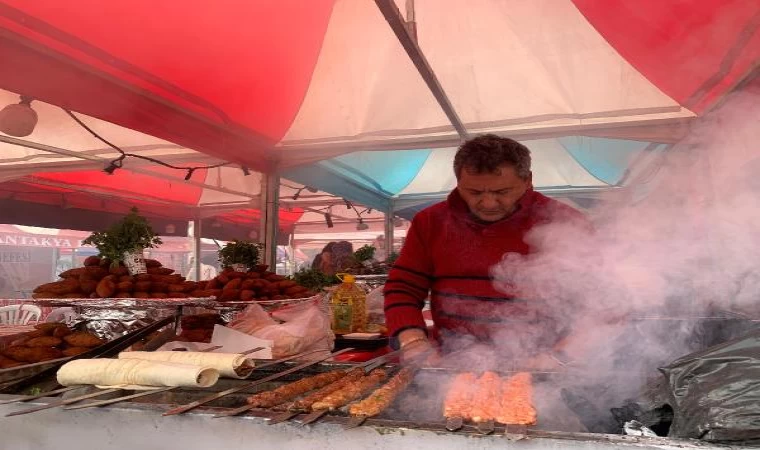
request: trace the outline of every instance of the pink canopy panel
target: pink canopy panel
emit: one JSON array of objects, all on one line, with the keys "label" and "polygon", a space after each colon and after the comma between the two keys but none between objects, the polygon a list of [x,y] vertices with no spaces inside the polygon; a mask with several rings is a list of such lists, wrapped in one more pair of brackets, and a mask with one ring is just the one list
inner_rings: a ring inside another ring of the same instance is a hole
[{"label": "pink canopy panel", "polygon": [[[261,215],[259,210],[249,205],[258,205],[258,198],[252,194],[248,206],[245,202],[247,193],[228,194],[185,183],[181,174],[169,169],[153,169],[156,174],[165,173],[165,178],[137,173],[123,168],[116,176],[109,176],[101,170],[84,170],[73,172],[46,172],[24,177],[17,180],[0,183],[0,207],[3,211],[2,222],[10,223],[92,230],[107,226],[128,212],[133,207],[137,207],[161,233],[168,235],[186,235],[188,222],[197,219],[202,219],[202,236],[226,240],[234,239],[257,239]],[[286,244],[303,212],[299,209],[280,210],[278,229],[281,238]],[[215,173],[226,168],[200,170],[193,176],[213,186]]]},{"label": "pink canopy panel", "polygon": [[[260,170],[306,163],[357,150],[451,147],[461,137],[409,58],[378,6],[390,0],[237,0],[165,2],[142,0],[1,0],[0,11],[0,87],[211,155]],[[685,0],[674,2],[655,0],[484,0],[462,1],[419,0],[415,1],[416,41],[467,133],[495,132],[521,138],[577,134],[670,142],[678,137],[678,125],[703,113],[756,67],[760,52],[760,2],[744,0]],[[407,2],[398,1],[402,16]]]}]

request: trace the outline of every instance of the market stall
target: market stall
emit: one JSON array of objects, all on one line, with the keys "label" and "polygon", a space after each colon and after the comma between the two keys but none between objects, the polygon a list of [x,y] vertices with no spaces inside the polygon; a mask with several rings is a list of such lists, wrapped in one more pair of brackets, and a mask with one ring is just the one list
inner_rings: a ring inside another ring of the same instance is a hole
[{"label": "market stall", "polygon": [[[382,330],[366,313],[371,299],[353,281],[382,284],[384,275],[363,264],[324,297],[273,272],[277,242],[318,246],[348,236],[365,242],[383,235],[387,259],[405,234],[407,223],[394,220],[396,215],[409,219],[455,186],[450,167],[454,147],[470,135],[488,132],[513,136],[536,148],[536,187],[583,207],[610,193],[628,201],[642,195],[638,188],[655,178],[671,145],[753,71],[760,53],[756,3],[713,0],[678,4],[644,0],[634,11],[618,2],[571,1],[455,3],[374,1],[256,2],[240,5],[191,3],[179,10],[140,0],[91,6],[83,2],[63,11],[56,2],[0,1],[0,78],[4,107],[4,129],[14,136],[0,135],[0,205],[16,223],[98,228],[137,205],[156,227],[183,235],[192,227],[197,275],[202,236],[263,241],[265,267],[231,267],[210,279],[190,281],[155,262],[132,274],[125,252],[72,270],[92,268],[103,276],[67,276],[38,291],[34,300],[120,312],[191,305],[225,309],[224,314],[177,311],[125,335],[162,324],[160,348],[178,337],[184,350],[164,349],[205,363],[178,366],[123,361],[115,351],[72,360],[2,391],[0,431],[15,448],[35,439],[38,448],[82,445],[82,435],[104,449],[161,446],[249,448],[253,443],[329,449],[338,446],[480,448],[511,446],[558,447],[712,448],[712,443],[651,437],[650,423],[616,423],[629,437],[577,432],[589,397],[572,396],[557,410],[557,383],[570,380],[570,368],[545,373],[508,358],[489,368],[480,360],[454,359],[455,366],[399,365],[393,355],[347,365],[335,362],[350,353],[350,341],[334,353],[332,336]],[[213,348],[217,329],[269,342],[267,360],[247,358],[261,347],[236,348],[230,357],[245,362],[248,372],[221,379],[218,368],[203,365],[222,352],[197,356]],[[271,399],[300,402],[352,374],[358,375],[337,399],[327,394],[301,408]],[[5,349],[23,356],[32,346],[21,340]],[[320,355],[309,359],[301,346],[316,343]],[[134,380],[129,364],[152,369]],[[46,344],[47,357],[70,348]],[[134,23],[154,24],[135,35]],[[245,308],[242,314],[224,321],[223,315]],[[380,150],[401,151],[394,160]],[[72,125],[83,135],[67,135]],[[638,283],[635,294],[649,295]]]}]

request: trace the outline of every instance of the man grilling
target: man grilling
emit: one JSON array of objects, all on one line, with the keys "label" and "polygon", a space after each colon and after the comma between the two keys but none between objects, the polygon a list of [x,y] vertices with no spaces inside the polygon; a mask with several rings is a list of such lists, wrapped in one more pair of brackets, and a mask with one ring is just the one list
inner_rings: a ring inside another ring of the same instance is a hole
[{"label": "man grilling", "polygon": [[[562,332],[546,303],[539,299],[520,298],[517,286],[512,293],[496,289],[490,275],[491,268],[502,261],[504,255],[510,253],[525,255],[535,251],[526,241],[526,236],[534,227],[559,221],[576,222],[583,227],[588,226],[583,216],[577,211],[533,190],[530,150],[514,140],[493,135],[484,135],[464,142],[456,154],[453,164],[458,186],[445,200],[422,211],[415,216],[400,255],[389,275],[384,291],[386,320],[389,332],[406,357],[426,352],[431,349],[431,339],[437,340],[443,349],[461,349],[463,341],[486,343],[506,352],[505,357],[521,359],[520,350],[530,348],[528,357],[541,353],[552,356],[543,360],[562,360],[563,356],[557,351]],[[434,326],[430,337],[421,311],[429,294]]]}]

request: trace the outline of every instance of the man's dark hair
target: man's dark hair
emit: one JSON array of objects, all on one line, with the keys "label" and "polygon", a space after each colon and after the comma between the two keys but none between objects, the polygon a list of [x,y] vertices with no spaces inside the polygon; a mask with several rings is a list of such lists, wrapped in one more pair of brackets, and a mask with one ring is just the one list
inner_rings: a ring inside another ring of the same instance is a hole
[{"label": "man's dark hair", "polygon": [[463,169],[479,174],[495,172],[498,167],[505,165],[513,166],[519,178],[527,179],[531,172],[531,161],[530,150],[522,144],[512,139],[498,136],[493,134],[486,134],[466,141],[459,148],[454,159],[454,169],[456,177],[459,178]]}]

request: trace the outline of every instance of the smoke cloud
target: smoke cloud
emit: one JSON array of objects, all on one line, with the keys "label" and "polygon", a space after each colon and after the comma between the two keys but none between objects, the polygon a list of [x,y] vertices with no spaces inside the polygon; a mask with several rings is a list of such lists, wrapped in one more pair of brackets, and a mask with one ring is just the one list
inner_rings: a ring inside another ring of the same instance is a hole
[{"label": "smoke cloud", "polygon": [[[648,379],[658,377],[657,368],[710,342],[698,339],[707,323],[717,317],[757,317],[760,279],[760,82],[728,97],[721,106],[694,123],[687,137],[666,152],[653,171],[632,174],[632,184],[623,191],[614,193],[589,213],[595,228],[593,235],[563,223],[536,228],[528,235],[528,242],[537,252],[527,256],[508,254],[493,271],[497,286],[528,287],[525,293],[547,302],[555,322],[572,330],[565,351],[575,359],[574,376],[560,377],[552,388],[579,392],[605,415],[626,398],[639,396]],[[594,418],[581,417],[585,424]],[[555,398],[555,407],[563,407]]]}]

